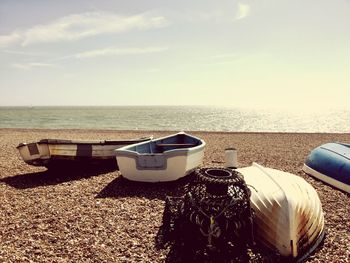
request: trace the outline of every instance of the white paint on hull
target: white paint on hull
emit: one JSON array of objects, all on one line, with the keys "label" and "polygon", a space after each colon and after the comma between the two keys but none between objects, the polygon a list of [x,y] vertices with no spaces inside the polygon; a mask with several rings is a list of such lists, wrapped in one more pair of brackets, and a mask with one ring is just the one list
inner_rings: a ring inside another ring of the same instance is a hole
[{"label": "white paint on hull", "polygon": [[305,164],[304,163],[303,170],[304,172],[324,182],[350,194],[350,185],[345,184],[328,176],[321,173],[311,168]]},{"label": "white paint on hull", "polygon": [[205,142],[198,138],[183,132],[156,139],[151,141],[138,143],[120,148],[116,152],[117,163],[123,177],[132,181],[149,182],[162,182],[173,181],[185,176],[200,165],[203,162]]},{"label": "white paint on hull", "polygon": [[204,151],[199,151],[186,155],[176,156],[172,156],[166,159],[165,169],[137,169],[137,158],[131,158],[128,156],[118,156],[117,159],[118,165],[123,177],[129,180],[135,181],[148,182],[162,182],[173,181],[185,176],[201,164],[204,156]]},{"label": "white paint on hull", "polygon": [[[77,156],[77,152],[78,146],[75,144],[50,144],[49,147],[51,156],[57,156],[72,157]],[[101,159],[112,158],[116,156],[115,148],[116,149],[126,145],[92,145],[92,150],[91,157]]]},{"label": "white paint on hull", "polygon": [[50,154],[48,145],[46,144],[41,144],[35,143],[36,146],[38,150],[38,153],[36,154],[31,154],[29,149],[28,145],[25,145],[18,147],[19,152],[23,160],[27,163],[29,163],[35,160],[41,159],[42,160],[46,160],[50,158]]},{"label": "white paint on hull", "polygon": [[243,176],[252,193],[251,198],[251,205],[255,213],[255,219],[256,237],[258,241],[273,250],[277,250],[282,256],[289,256],[295,258],[300,257],[300,252],[308,249],[322,237],[324,232],[324,217],[320,200],[315,189],[302,178],[292,174],[274,169],[263,167],[254,163],[249,167],[237,169]]},{"label": "white paint on hull", "polygon": [[42,166],[48,164],[51,159],[60,160],[74,160],[78,158],[98,160],[114,159],[116,155],[115,150],[132,143],[150,140],[153,137],[147,137],[133,140],[109,141],[80,141],[60,140],[44,139],[34,143],[21,143],[17,148],[23,160],[29,164]]}]

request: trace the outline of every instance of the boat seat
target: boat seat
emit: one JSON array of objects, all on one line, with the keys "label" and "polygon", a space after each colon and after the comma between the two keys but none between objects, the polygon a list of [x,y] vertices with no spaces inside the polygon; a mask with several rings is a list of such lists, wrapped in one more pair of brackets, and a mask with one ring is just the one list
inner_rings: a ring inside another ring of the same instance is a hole
[{"label": "boat seat", "polygon": [[160,143],[155,145],[158,147],[193,147],[197,145],[198,144],[188,143]]},{"label": "boat seat", "polygon": [[39,144],[66,144],[70,145],[75,144],[103,144],[106,142],[104,141],[99,141],[95,140],[91,141],[84,141],[74,140],[56,139],[43,139],[39,141]]}]

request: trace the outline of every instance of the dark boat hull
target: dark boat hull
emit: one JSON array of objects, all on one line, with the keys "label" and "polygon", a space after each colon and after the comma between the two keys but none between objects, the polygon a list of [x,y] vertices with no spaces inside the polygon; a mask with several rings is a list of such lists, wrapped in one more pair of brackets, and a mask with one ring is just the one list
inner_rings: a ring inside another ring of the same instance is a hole
[{"label": "dark boat hull", "polygon": [[334,143],[327,143],[320,146],[311,151],[305,162],[303,169],[306,173],[323,181],[335,187],[348,193],[350,193],[350,144]]}]

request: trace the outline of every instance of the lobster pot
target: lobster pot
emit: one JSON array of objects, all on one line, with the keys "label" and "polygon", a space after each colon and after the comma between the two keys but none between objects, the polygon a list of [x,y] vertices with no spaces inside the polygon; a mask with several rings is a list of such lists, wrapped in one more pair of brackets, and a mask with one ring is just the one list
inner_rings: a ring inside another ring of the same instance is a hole
[{"label": "lobster pot", "polygon": [[225,253],[245,251],[248,244],[253,243],[252,216],[250,205],[250,192],[242,176],[237,171],[224,168],[203,168],[195,171],[195,179],[186,186],[185,193],[182,197],[172,198],[168,196],[163,216],[163,225],[166,242],[178,242],[193,248],[194,251],[203,251],[203,253],[213,253],[225,255]]}]

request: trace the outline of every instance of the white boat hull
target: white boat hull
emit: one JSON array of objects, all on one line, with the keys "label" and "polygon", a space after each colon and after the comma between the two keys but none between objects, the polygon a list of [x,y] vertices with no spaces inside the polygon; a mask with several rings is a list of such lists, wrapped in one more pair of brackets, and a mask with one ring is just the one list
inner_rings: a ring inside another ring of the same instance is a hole
[{"label": "white boat hull", "polygon": [[[85,155],[83,154],[79,154],[78,149],[78,145],[62,145],[58,144],[56,145],[48,145],[51,157],[52,156],[59,156],[63,158],[67,158],[79,156],[83,157]],[[115,157],[115,149],[116,149],[125,145],[92,145],[91,150],[91,151],[88,156],[92,158],[102,159],[106,159]]]},{"label": "white boat hull", "polygon": [[46,166],[52,162],[73,160],[71,161],[80,160],[90,161],[111,160],[115,161],[116,154],[115,150],[121,147],[138,142],[149,140],[153,137],[144,138],[133,140],[107,141],[76,141],[64,140],[44,139],[38,142],[32,143],[21,143],[17,148],[22,158],[26,163],[37,166]]},{"label": "white boat hull", "polygon": [[[201,164],[204,156],[204,150],[205,142],[195,137],[182,133],[177,133],[179,134],[172,135],[154,140],[150,142],[141,143],[128,146],[116,150],[118,166],[124,178],[134,181],[147,182],[162,182],[173,181],[185,176]],[[176,141],[176,136],[180,136],[186,137],[186,140],[192,140],[199,144],[191,147],[184,147],[176,148],[178,144],[170,144],[175,147],[170,146],[165,150],[157,151],[155,150],[158,142]],[[152,152],[151,148],[155,148]]]},{"label": "white boat hull", "polygon": [[122,171],[122,175],[129,180],[135,181],[150,182],[162,182],[173,181],[185,176],[188,174],[201,164],[204,156],[204,152],[198,152],[189,156],[185,155],[181,156],[175,156],[168,158],[167,157],[165,169],[151,169],[151,170],[139,168],[137,166],[137,159],[135,158],[125,157],[121,156],[117,157],[118,166],[120,171]]},{"label": "white boat hull", "polygon": [[256,232],[255,234],[257,241],[272,250],[277,251],[282,256],[294,258],[299,258],[312,252],[321,241],[324,235],[324,217],[320,200],[315,189],[302,178],[292,174],[269,168],[264,168],[256,163],[249,167],[237,169],[240,173],[242,173],[247,184],[251,190],[251,206],[255,213],[254,223]]},{"label": "white boat hull", "polygon": [[27,164],[36,165],[41,165],[45,164],[49,161],[50,157],[50,153],[49,148],[47,144],[31,143],[29,144],[24,144],[17,147],[18,150],[22,158]]},{"label": "white boat hull", "polygon": [[350,185],[343,183],[338,180],[334,179],[331,177],[321,173],[311,168],[305,164],[304,163],[303,170],[304,172],[326,183],[337,188],[350,194]]}]

